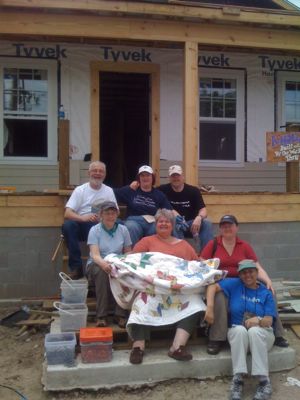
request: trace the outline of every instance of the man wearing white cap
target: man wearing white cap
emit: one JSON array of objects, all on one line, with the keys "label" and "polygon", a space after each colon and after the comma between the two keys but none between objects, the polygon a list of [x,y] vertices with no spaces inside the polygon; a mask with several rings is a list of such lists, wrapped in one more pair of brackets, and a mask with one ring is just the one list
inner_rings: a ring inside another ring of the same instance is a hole
[{"label": "man wearing white cap", "polygon": [[207,218],[207,210],[200,191],[198,187],[190,185],[185,183],[184,175],[181,166],[177,165],[172,165],[169,169],[169,177],[170,183],[159,186],[158,189],[164,193],[179,217],[180,222],[180,216],[184,218],[187,224],[186,226],[181,219],[181,224],[178,225],[182,227],[182,229],[177,229],[177,236],[182,237],[199,237],[201,249],[213,238],[212,223]]},{"label": "man wearing white cap", "polygon": [[144,165],[139,168],[136,180],[139,184],[138,188],[134,189],[129,186],[125,186],[118,189],[114,189],[115,194],[118,202],[127,205],[127,218],[124,222],[129,231],[133,246],[143,237],[155,234],[154,216],[159,208],[172,209],[172,207],[164,194],[153,187],[155,183],[155,175],[152,168],[148,165]]}]

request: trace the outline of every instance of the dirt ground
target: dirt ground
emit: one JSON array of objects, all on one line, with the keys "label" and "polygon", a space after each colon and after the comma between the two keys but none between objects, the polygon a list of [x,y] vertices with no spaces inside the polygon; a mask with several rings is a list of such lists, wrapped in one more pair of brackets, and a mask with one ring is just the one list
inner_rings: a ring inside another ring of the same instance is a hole
[{"label": "dirt ground", "polygon": [[[26,335],[20,339],[16,338],[17,328],[0,327],[0,400],[8,400],[25,399],[30,400],[87,399],[85,400],[96,399],[116,400],[122,397],[123,400],[153,399],[157,400],[205,399],[215,400],[228,398],[228,393],[230,378],[218,378],[211,380],[176,380],[158,384],[152,387],[145,387],[133,390],[126,388],[110,390],[90,391],[77,390],[70,392],[44,392],[41,382],[42,366],[44,350],[44,338],[47,329]],[[297,350],[297,367],[292,370],[270,374],[273,388],[272,400],[293,399],[300,398],[300,387],[287,385],[287,377],[292,377],[300,380],[300,341],[289,328],[286,334],[291,346]],[[245,400],[251,400],[255,389],[255,382],[248,379],[245,386],[244,395]],[[8,313],[7,309],[0,308],[0,319]],[[3,385],[17,390],[21,395],[9,389],[3,387]]]}]

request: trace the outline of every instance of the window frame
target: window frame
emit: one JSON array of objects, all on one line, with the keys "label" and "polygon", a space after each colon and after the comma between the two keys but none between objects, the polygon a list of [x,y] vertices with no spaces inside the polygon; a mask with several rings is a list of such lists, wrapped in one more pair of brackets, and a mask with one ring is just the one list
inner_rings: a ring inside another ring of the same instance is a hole
[{"label": "window frame", "polygon": [[[217,167],[239,167],[244,165],[245,128],[245,69],[232,69],[210,68],[199,68],[199,141],[199,146],[201,146],[200,135],[200,121],[236,121],[236,156],[235,160],[204,160],[200,159],[199,162],[200,166],[204,167],[208,167],[212,166]],[[232,79],[236,80],[236,100],[237,104],[236,109],[236,118],[222,118],[200,117],[200,82],[201,78]]]},{"label": "window frame", "polygon": [[[44,165],[53,165],[57,163],[57,147],[58,139],[57,131],[58,127],[57,98],[57,60],[53,61],[47,60],[22,59],[16,58],[7,58],[0,60],[0,140],[0,164],[9,164]],[[47,147],[48,153],[46,157],[19,156],[4,156],[4,106],[3,102],[4,84],[4,68],[27,69],[34,69],[47,70],[48,86],[48,102],[47,125]]]},{"label": "window frame", "polygon": [[[281,71],[277,70],[276,74],[277,81],[276,88],[277,92],[276,99],[277,104],[276,123],[276,131],[286,131],[286,126],[285,128],[286,123],[285,98],[285,91],[286,81],[298,81],[300,84],[300,72],[290,71]],[[296,124],[300,124],[300,120],[299,122]]]}]

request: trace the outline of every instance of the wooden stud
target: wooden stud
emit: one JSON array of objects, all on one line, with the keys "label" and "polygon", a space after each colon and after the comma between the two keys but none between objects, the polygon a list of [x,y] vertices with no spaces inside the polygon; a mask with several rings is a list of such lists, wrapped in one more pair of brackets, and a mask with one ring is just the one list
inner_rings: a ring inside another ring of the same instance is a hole
[{"label": "wooden stud", "polygon": [[184,85],[183,92],[184,90],[183,103],[183,162],[186,182],[193,185],[198,185],[198,172],[199,148],[198,144],[199,140],[199,99],[198,92],[199,94],[198,67],[198,46],[196,42],[185,42],[184,63],[184,75],[183,79]]},{"label": "wooden stud", "polygon": [[59,120],[58,127],[58,148],[59,170],[59,189],[67,189],[69,182],[69,169],[70,171],[69,162],[69,125],[70,125],[68,120]]},{"label": "wooden stud", "polygon": [[[288,161],[290,162],[286,162],[286,191],[289,192],[299,192],[299,161]],[[300,125],[292,124],[293,125],[287,127],[287,132],[299,132],[300,130]]]}]

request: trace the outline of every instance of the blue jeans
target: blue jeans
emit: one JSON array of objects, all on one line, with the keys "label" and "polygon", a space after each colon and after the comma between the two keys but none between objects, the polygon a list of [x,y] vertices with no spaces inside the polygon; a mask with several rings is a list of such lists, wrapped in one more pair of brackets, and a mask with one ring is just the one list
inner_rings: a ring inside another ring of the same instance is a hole
[{"label": "blue jeans", "polygon": [[149,236],[155,234],[156,231],[155,227],[155,223],[149,223],[141,216],[129,216],[125,221],[124,223],[128,230],[129,231],[133,247],[142,237]]},{"label": "blue jeans", "polygon": [[66,241],[67,246],[69,254],[69,259],[68,264],[71,271],[75,271],[77,269],[81,269],[82,267],[80,244],[81,241],[86,242],[88,237],[88,234],[92,226],[98,223],[88,222],[79,222],[71,220],[66,220],[62,226],[62,232]]},{"label": "blue jeans", "polygon": [[[198,251],[201,251],[206,245],[209,241],[213,239],[214,235],[213,234],[213,226],[211,222],[207,219],[203,219],[200,227],[199,236],[199,242],[200,240]],[[180,231],[176,231],[175,236],[179,238],[183,239],[185,236],[184,232]],[[188,220],[190,221],[186,221],[189,226],[190,229],[193,223],[193,220]],[[186,236],[189,237],[190,231],[188,231]]]}]

